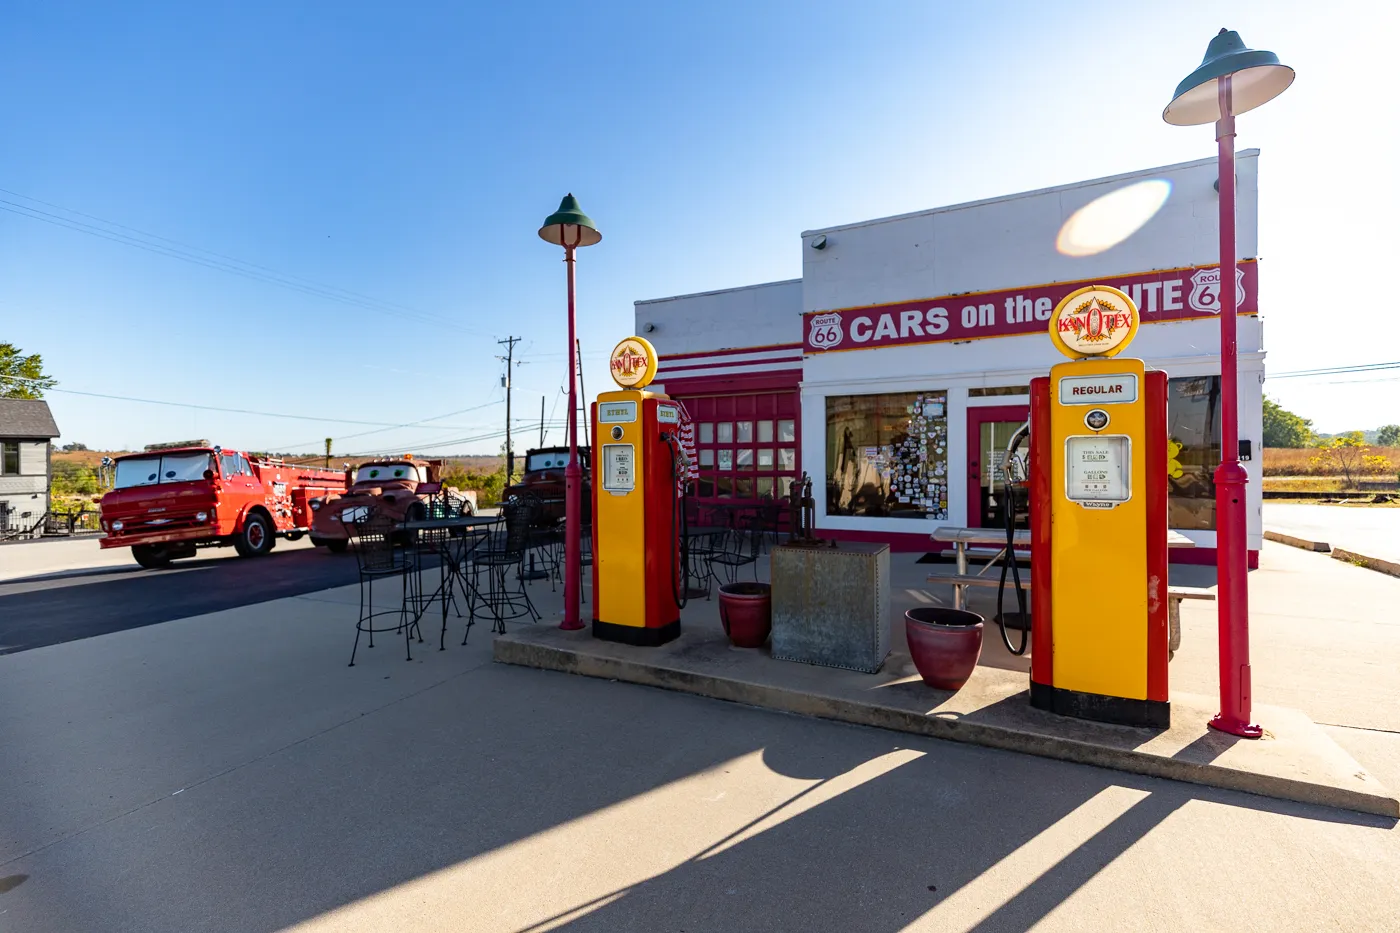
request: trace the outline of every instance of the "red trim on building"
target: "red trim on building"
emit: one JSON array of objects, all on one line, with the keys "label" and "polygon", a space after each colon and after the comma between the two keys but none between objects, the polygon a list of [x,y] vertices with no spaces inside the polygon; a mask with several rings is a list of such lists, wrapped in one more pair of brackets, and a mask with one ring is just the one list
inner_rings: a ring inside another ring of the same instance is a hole
[{"label": "red trim on building", "polygon": [[739,361],[696,364],[689,364],[659,367],[657,378],[662,378],[666,373],[674,371],[686,372],[724,368],[733,368],[755,366],[781,366],[787,368],[795,366],[800,370],[802,362],[800,357],[769,357],[761,359]]},{"label": "red trim on building", "polygon": [[801,342],[789,343],[738,348],[730,348],[690,353],[669,353],[662,356],[662,363],[671,360],[701,358],[715,356],[734,355],[769,351],[801,349],[803,345]]},{"label": "red trim on building", "polygon": [[697,396],[747,394],[797,389],[801,381],[802,369],[794,369],[755,373],[738,373],[697,377],[657,378],[669,396],[685,398]]},{"label": "red trim on building", "polygon": [[[1215,566],[1217,562],[1217,551],[1215,547],[1196,547],[1194,548],[1175,548],[1169,549],[1168,557],[1169,563],[1185,565],[1202,566]],[[1249,549],[1247,567],[1251,570],[1257,570],[1259,566],[1259,551]]]}]

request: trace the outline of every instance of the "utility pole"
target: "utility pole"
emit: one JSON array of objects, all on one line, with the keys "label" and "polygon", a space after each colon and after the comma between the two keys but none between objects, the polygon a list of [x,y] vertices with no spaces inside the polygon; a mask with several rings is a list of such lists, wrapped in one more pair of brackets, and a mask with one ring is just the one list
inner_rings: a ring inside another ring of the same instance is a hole
[{"label": "utility pole", "polygon": [[514,346],[524,338],[512,336],[498,341],[498,345],[505,345],[508,353],[504,356],[497,356],[498,360],[502,360],[506,363],[505,373],[502,379],[502,384],[506,391],[506,418],[505,439],[506,461],[506,485],[510,484],[513,473],[513,450],[511,440],[511,399],[513,355]]},{"label": "utility pole", "polygon": [[332,445],[333,439],[328,437],[329,438],[325,438],[325,468],[330,469],[330,464],[332,449]]},{"label": "utility pole", "polygon": [[544,424],[545,416],[545,405],[546,397],[542,395],[541,402],[540,427],[540,432],[539,447],[544,447],[544,436],[545,428]]}]

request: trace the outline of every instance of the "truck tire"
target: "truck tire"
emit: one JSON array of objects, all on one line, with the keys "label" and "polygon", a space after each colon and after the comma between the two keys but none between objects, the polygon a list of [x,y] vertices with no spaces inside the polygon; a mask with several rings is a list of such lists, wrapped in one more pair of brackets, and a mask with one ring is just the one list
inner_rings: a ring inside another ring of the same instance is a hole
[{"label": "truck tire", "polygon": [[327,548],[333,553],[342,554],[347,550],[349,543],[348,539],[325,539],[324,542]]},{"label": "truck tire", "polygon": [[265,515],[260,512],[253,512],[245,518],[242,530],[234,536],[235,549],[241,557],[257,557],[267,555],[274,547],[275,539],[271,524]]},{"label": "truck tire", "polygon": [[140,566],[147,570],[163,569],[170,565],[171,559],[167,549],[159,545],[134,545],[132,549],[133,557]]}]

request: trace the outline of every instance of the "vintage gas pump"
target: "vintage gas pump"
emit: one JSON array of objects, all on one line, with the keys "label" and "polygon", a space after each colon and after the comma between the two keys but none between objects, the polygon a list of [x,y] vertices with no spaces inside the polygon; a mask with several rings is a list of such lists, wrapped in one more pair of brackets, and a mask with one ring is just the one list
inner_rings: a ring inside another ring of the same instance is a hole
[{"label": "vintage gas pump", "polygon": [[1050,317],[1050,335],[1057,348],[1071,359],[1031,382],[1030,478],[1032,557],[1032,639],[1031,700],[1033,706],[1065,715],[1123,724],[1167,727],[1170,717],[1168,684],[1166,373],[1146,370],[1142,361],[1117,356],[1135,336],[1139,322],[1137,309],[1127,294],[1106,286],[1090,286],[1067,295]]},{"label": "vintage gas pump", "polygon": [[614,348],[610,361],[611,375],[621,389],[600,394],[593,406],[593,635],[601,639],[645,646],[657,646],[678,637],[686,587],[684,540],[685,509],[681,494],[686,474],[681,459],[680,433],[683,409],[665,395],[644,391],[657,372],[656,350],[642,337],[628,337]]}]

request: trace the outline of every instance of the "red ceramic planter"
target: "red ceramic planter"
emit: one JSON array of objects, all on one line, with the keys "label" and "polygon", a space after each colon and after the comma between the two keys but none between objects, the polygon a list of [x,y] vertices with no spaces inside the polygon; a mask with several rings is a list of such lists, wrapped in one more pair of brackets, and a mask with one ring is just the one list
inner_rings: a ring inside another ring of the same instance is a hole
[{"label": "red ceramic planter", "polygon": [[984,617],[970,611],[933,607],[921,607],[905,611],[906,637],[913,662],[924,682],[939,689],[958,690],[968,681],[981,654]]},{"label": "red ceramic planter", "polygon": [[736,582],[719,587],[719,607],[721,620],[726,633],[734,646],[745,648],[760,648],[766,643],[771,630],[771,588],[769,584],[752,582]]}]

